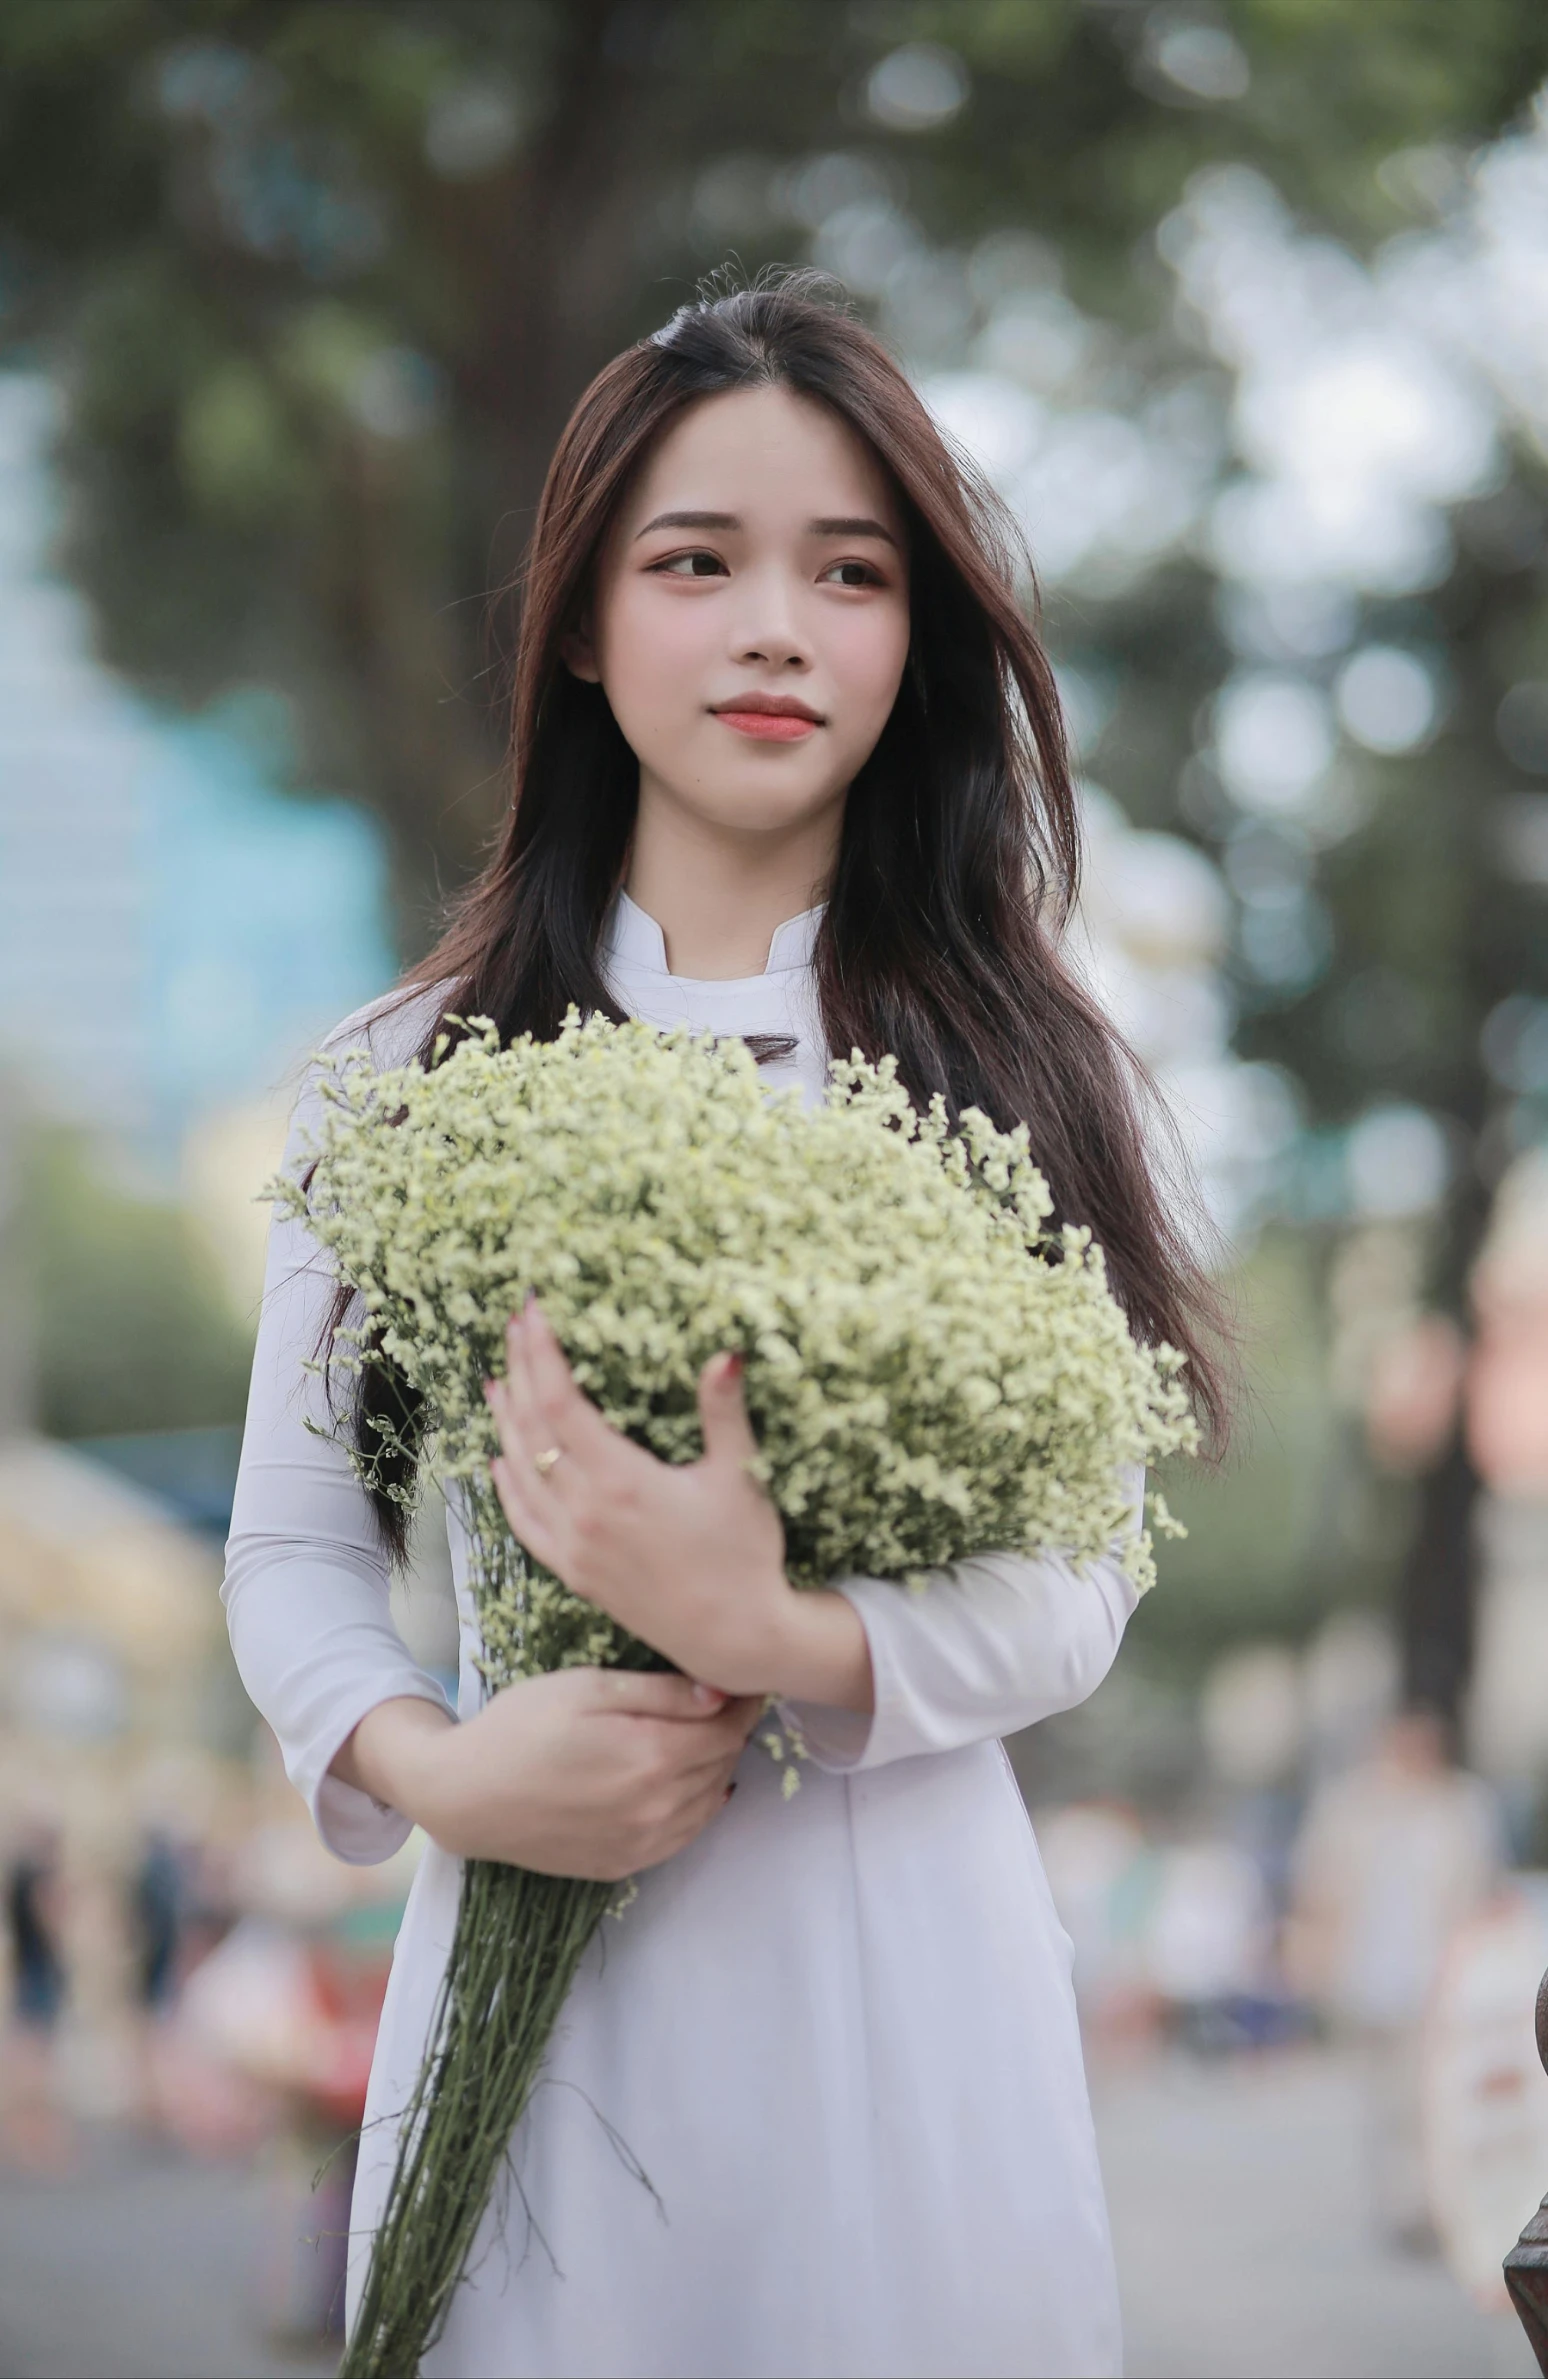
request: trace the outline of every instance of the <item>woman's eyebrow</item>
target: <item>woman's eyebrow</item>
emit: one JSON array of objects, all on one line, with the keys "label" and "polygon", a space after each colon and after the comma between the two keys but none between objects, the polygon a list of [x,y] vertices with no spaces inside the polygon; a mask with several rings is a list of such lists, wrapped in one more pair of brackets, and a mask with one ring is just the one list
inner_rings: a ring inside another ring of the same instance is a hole
[{"label": "woman's eyebrow", "polygon": [[854,517],[829,517],[812,520],[808,525],[810,534],[828,537],[854,537],[878,539],[896,547],[897,540],[879,520],[864,516]]},{"label": "woman's eyebrow", "polygon": [[720,512],[701,510],[678,510],[663,512],[647,523],[636,534],[636,540],[656,530],[667,529],[693,529],[732,532],[740,530],[744,524],[738,516]]},{"label": "woman's eyebrow", "polygon": [[[688,509],[662,512],[637,531],[635,541],[651,532],[668,529],[737,532],[745,525],[739,516],[721,512]],[[857,537],[875,539],[896,546],[897,540],[880,520],[866,516],[817,518],[808,523],[808,534],[826,537]]]}]

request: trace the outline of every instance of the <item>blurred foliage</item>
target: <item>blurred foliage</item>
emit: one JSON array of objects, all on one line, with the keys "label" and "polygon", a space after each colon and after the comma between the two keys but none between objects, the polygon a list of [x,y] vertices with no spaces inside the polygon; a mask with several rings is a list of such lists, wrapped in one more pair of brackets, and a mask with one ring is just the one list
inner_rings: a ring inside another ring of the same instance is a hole
[{"label": "blurred foliage", "polygon": [[[9,345],[56,361],[70,386],[68,561],[95,599],[106,655],[164,694],[198,701],[236,679],[278,683],[301,709],[305,776],[372,802],[391,827],[409,942],[424,940],[427,896],[468,869],[495,807],[501,733],[484,595],[513,570],[553,436],[581,383],[611,351],[659,322],[731,250],[748,270],[805,249],[801,193],[771,198],[775,168],[860,153],[938,242],[1023,226],[1056,243],[1080,301],[1131,324],[1157,322],[1159,270],[1143,235],[1203,162],[1256,159],[1288,195],[1358,241],[1399,222],[1371,168],[1401,143],[1473,139],[1504,120],[1548,63],[1548,24],[1535,0],[1485,0],[1464,12],[1403,0],[1237,0],[1228,19],[1252,66],[1249,90],[1230,108],[1178,104],[1144,70],[1145,6],[1113,0],[487,0],[11,0],[0,16],[0,240]],[[865,77],[901,43],[947,44],[971,79],[971,105],[926,137],[865,119]]]},{"label": "blurred foliage", "polygon": [[17,1249],[30,1284],[29,1338],[35,1351],[34,1407],[38,1426],[63,1438],[92,1437],[239,1422],[244,1414],[253,1335],[233,1314],[215,1267],[194,1227],[178,1208],[117,1183],[83,1138],[58,1131],[38,1135],[25,1161],[16,1227]]},{"label": "blurred foliage", "polygon": [[[1423,219],[1382,164],[1398,152],[1462,155],[1512,121],[1548,72],[1548,13],[1538,0],[1224,0],[1193,15],[1229,31],[1248,67],[1240,91],[1209,105],[1155,75],[1152,36],[1189,11],[1127,0],[6,0],[0,34],[0,352],[55,368],[67,393],[65,563],[93,599],[104,654],[162,697],[193,703],[253,681],[283,690],[297,714],[295,780],[355,794],[388,826],[406,948],[424,946],[436,894],[467,874],[500,802],[504,621],[486,595],[512,578],[553,437],[583,381],[612,351],[661,322],[708,270],[801,258],[856,167],[942,251],[1006,230],[1046,241],[1073,299],[1116,331],[1115,407],[1190,378],[1224,419],[1229,375],[1179,342],[1155,228],[1201,166],[1239,160],[1260,168],[1302,218],[1361,252]],[[1548,993],[1539,893],[1505,881],[1484,819],[1516,782],[1492,731],[1501,696],[1520,676],[1548,676],[1542,455],[1516,453],[1509,485],[1461,511],[1456,569],[1424,596],[1365,602],[1356,633],[1433,654],[1449,705],[1442,734],[1418,757],[1340,756],[1365,823],[1316,863],[1327,951],[1301,978],[1269,983],[1236,956],[1237,1049],[1293,1073],[1318,1140],[1380,1098],[1405,1097],[1448,1120],[1457,1157],[1432,1290],[1455,1308],[1511,1129],[1479,1058],[1482,1021],[1511,992]],[[1231,1631],[1250,1579],[1258,1621],[1305,1626],[1325,1595],[1375,1591],[1413,1499],[1375,1531],[1338,1513],[1362,1492],[1359,1456],[1323,1413],[1313,1321],[1334,1212],[1309,1176],[1295,1235],[1267,1242],[1242,1292],[1260,1405],[1237,1469],[1178,1495],[1197,1526],[1139,1631]],[[1052,600],[1051,641],[1116,696],[1090,765],[1135,821],[1212,845],[1228,828],[1196,760],[1205,707],[1234,664],[1211,569],[1184,553],[1122,587]],[[128,1205],[93,1208],[79,1176],[51,1222],[62,1371],[44,1397],[52,1426],[108,1429],[105,1408],[209,1419],[238,1406],[223,1340],[161,1220]],[[962,75],[968,103],[925,128],[877,120],[867,78],[905,43],[939,44]],[[123,1321],[122,1370],[83,1351],[92,1299],[69,1284],[63,1232],[74,1214],[81,1276]],[[192,1353],[135,1388],[182,1332]]]},{"label": "blurred foliage", "polygon": [[1323,1250],[1312,1235],[1279,1229],[1266,1234],[1248,1261],[1224,1284],[1240,1339],[1244,1378],[1239,1433],[1227,1462],[1217,1470],[1190,1465],[1160,1480],[1170,1508],[1189,1531],[1183,1540],[1157,1540],[1158,1590],[1142,1602],[1129,1634],[1155,1667],[1193,1669],[1199,1657],[1245,1633],[1308,1634],[1329,1609],[1353,1599],[1379,1600],[1392,1581],[1378,1561],[1351,1561],[1344,1550],[1350,1534],[1330,1524],[1329,1495],[1357,1493],[1363,1472],[1347,1439],[1351,1423],[1329,1407]]}]

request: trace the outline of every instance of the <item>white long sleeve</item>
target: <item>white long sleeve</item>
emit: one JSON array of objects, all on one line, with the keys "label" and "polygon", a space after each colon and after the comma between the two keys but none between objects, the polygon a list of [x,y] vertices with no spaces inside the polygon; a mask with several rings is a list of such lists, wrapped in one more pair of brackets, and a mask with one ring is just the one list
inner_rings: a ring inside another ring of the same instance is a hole
[{"label": "white long sleeve", "polygon": [[[340,1748],[368,1710],[389,1699],[411,1695],[448,1706],[440,1685],[413,1661],[390,1619],[389,1568],[372,1510],[341,1445],[308,1429],[308,1420],[331,1428],[321,1381],[304,1367],[314,1356],[335,1285],[325,1258],[303,1223],[277,1215],[271,1228],[264,1295],[222,1593],[236,1663],[246,1690],[280,1742],[288,1776],[305,1799],[325,1844],[347,1863],[371,1864],[391,1856],[411,1831],[409,1819],[327,1773]],[[287,1170],[304,1159],[306,1140],[322,1109],[314,1068],[305,1080],[292,1120],[285,1160]],[[367,1043],[367,1010],[330,1037],[335,1049]],[[410,1041],[414,1017],[407,1008],[392,1019],[392,1043]],[[396,1062],[402,1050],[378,1050],[379,1062]]]},{"label": "white long sleeve", "polygon": [[[1082,1569],[1068,1560],[997,1553],[975,1557],[933,1575],[921,1593],[868,1577],[844,1580],[839,1587],[864,1624],[876,1690],[873,1716],[793,1702],[788,1710],[815,1762],[830,1769],[858,1770],[1007,1735],[1085,1701],[1109,1671],[1137,1599],[1135,1586],[1112,1555]],[[1136,1468],[1127,1480],[1138,1527],[1144,1475]]]}]

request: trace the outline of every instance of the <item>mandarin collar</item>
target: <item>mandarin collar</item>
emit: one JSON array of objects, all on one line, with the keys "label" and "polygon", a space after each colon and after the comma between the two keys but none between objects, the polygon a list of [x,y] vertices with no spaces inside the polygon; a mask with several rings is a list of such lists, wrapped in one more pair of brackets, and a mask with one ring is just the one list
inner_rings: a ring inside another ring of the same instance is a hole
[{"label": "mandarin collar", "polygon": [[[608,959],[681,982],[696,979],[670,976],[663,930],[658,923],[621,888],[615,899],[604,934],[604,948]],[[773,935],[763,977],[807,968],[811,962],[825,904],[819,904],[782,923]],[[713,988],[717,979],[706,980],[706,988]],[[730,979],[750,982],[761,977]]]}]

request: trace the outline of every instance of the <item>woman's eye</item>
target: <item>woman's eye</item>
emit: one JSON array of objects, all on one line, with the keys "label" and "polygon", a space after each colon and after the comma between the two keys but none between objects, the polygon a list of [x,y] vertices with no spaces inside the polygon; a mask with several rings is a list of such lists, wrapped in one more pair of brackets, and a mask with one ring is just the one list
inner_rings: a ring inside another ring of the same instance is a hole
[{"label": "woman's eye", "polygon": [[847,587],[860,588],[882,584],[880,575],[871,564],[857,560],[844,560],[831,565],[823,575],[825,581]]},{"label": "woman's eye", "polygon": [[718,556],[707,550],[671,556],[654,567],[661,573],[689,577],[707,577],[726,574],[726,567]]}]

